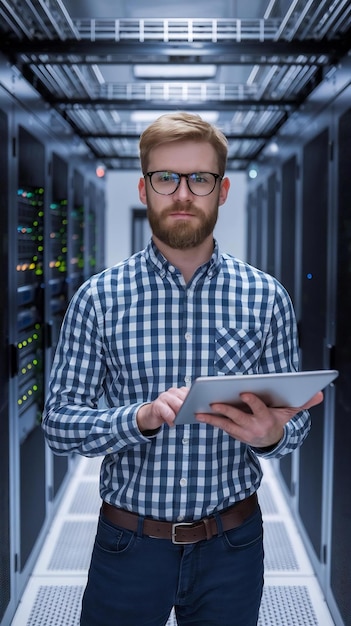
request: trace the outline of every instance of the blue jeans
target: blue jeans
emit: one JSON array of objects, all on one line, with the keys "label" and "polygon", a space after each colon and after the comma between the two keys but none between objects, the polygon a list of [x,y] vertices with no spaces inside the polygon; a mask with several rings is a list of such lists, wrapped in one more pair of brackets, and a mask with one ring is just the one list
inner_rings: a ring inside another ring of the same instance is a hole
[{"label": "blue jeans", "polygon": [[222,533],[211,539],[183,546],[175,545],[169,540],[148,537],[116,526],[100,516],[87,584],[83,600],[80,626],[164,626],[174,605],[178,626],[256,626],[263,588],[263,537],[261,512],[259,508],[238,528]]}]

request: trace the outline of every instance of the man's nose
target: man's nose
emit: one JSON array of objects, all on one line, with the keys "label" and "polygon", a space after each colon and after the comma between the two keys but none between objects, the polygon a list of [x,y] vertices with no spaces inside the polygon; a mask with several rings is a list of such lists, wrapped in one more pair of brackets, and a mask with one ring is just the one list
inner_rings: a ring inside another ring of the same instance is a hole
[{"label": "man's nose", "polygon": [[186,176],[181,176],[179,185],[173,195],[180,199],[191,198],[193,197],[193,195],[189,188]]}]

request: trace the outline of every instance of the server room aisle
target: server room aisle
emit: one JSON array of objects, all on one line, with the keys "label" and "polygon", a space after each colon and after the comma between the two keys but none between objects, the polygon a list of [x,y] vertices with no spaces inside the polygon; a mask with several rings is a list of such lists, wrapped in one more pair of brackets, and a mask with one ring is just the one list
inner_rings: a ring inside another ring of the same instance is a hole
[{"label": "server room aisle", "polygon": [[[12,622],[12,626],[75,626],[79,624],[80,602],[86,580],[86,576],[93,544],[99,507],[98,478],[100,459],[90,459],[82,458],[79,462],[62,501],[25,592]],[[265,460],[262,464],[264,477],[259,494],[265,525],[265,587],[258,626],[334,626],[332,620],[295,525],[269,461]],[[166,626],[177,626],[172,612]]]}]

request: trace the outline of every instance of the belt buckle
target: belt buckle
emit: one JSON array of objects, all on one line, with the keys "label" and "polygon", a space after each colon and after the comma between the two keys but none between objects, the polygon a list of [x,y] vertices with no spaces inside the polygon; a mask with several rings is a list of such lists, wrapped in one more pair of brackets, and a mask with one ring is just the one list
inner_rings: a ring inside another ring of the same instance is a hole
[{"label": "belt buckle", "polygon": [[171,535],[172,543],[176,545],[186,545],[194,543],[194,541],[180,541],[176,539],[176,536],[177,528],[181,526],[193,526],[194,522],[180,522],[178,523],[173,523],[172,526],[172,533]]}]

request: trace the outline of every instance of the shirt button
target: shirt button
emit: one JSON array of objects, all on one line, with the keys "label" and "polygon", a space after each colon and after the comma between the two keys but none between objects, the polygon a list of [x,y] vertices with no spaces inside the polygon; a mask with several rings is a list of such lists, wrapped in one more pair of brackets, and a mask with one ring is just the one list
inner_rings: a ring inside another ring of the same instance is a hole
[{"label": "shirt button", "polygon": [[183,438],[182,440],[182,444],[184,445],[188,445],[189,443],[189,439],[187,438]]},{"label": "shirt button", "polygon": [[183,478],[180,481],[180,485],[181,487],[185,487],[187,484],[187,479]]},{"label": "shirt button", "polygon": [[113,448],[109,447],[111,448],[108,448],[107,452],[110,453],[114,452],[113,451]]},{"label": "shirt button", "polygon": [[191,339],[191,333],[189,332],[187,332],[186,331],[185,336],[186,341],[190,341]]},{"label": "shirt button", "polygon": [[184,516],[183,515],[179,515],[177,518],[177,522],[182,522],[184,520]]},{"label": "shirt button", "polygon": [[184,383],[185,381],[186,385],[190,385],[191,384],[191,380],[192,380],[190,376],[185,376],[184,379]]}]

